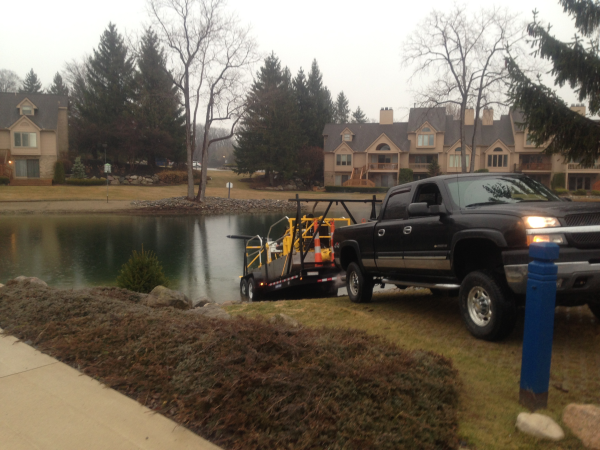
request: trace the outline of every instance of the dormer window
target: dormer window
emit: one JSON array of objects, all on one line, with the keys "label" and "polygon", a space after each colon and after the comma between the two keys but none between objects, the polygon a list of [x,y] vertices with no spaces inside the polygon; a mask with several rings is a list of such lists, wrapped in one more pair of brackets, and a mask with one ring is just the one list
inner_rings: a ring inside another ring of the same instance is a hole
[{"label": "dormer window", "polygon": [[492,151],[497,154],[488,155],[488,159],[487,164],[488,167],[508,167],[508,154],[499,154],[503,152],[503,148],[497,147]]},{"label": "dormer window", "polygon": [[343,136],[343,140],[346,141],[352,141],[352,135],[348,133],[345,133]]},{"label": "dormer window", "polygon": [[[449,157],[449,167],[454,168],[458,168],[462,167],[462,151],[461,147],[457,147],[455,150],[455,154],[450,154]],[[470,155],[466,153],[466,166],[470,166]]]},{"label": "dormer window", "polygon": [[389,151],[391,150],[389,145],[385,144],[381,144],[377,146],[376,150],[379,151]]},{"label": "dormer window", "polygon": [[33,108],[29,105],[25,105],[21,107],[22,115],[33,115]]},{"label": "dormer window", "polygon": [[417,143],[418,147],[433,147],[434,145],[434,136],[435,136],[431,129],[428,127],[424,127],[421,131],[418,137]]}]

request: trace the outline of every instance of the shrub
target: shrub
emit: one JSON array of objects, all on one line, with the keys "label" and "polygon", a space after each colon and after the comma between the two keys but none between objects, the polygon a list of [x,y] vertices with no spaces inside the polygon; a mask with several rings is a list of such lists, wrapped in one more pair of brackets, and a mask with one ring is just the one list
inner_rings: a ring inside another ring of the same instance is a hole
[{"label": "shrub", "polygon": [[[187,183],[188,179],[187,171],[167,170],[158,173],[157,175],[162,183],[169,184],[182,184]],[[201,171],[197,170],[193,170],[193,174],[195,183],[196,184],[200,181],[201,177]]]},{"label": "shrub", "polygon": [[596,190],[592,190],[590,193],[590,195],[595,196],[600,196],[600,191]]},{"label": "shrub", "polygon": [[65,173],[71,173],[73,165],[73,164],[70,160],[66,159],[62,159],[60,160],[59,160],[63,165]]},{"label": "shrub", "polygon": [[74,178],[69,178],[71,179],[66,179],[65,182],[67,185],[90,186],[94,186],[106,184],[106,179],[104,178],[93,179],[81,178],[82,179]]},{"label": "shrub", "polygon": [[572,194],[578,196],[585,196],[587,195],[587,191],[583,189],[578,189],[574,191],[573,190]]},{"label": "shrub", "polygon": [[85,177],[85,168],[79,157],[77,157],[74,164],[72,168],[72,178],[79,179],[84,179]]},{"label": "shrub", "polygon": [[383,193],[387,192],[390,188],[386,187],[375,187],[353,186],[325,186],[325,190],[328,192],[351,193],[356,193],[354,192],[363,193]]},{"label": "shrub", "polygon": [[169,282],[163,272],[163,269],[156,255],[151,251],[144,251],[143,246],[140,253],[134,250],[128,262],[123,265],[120,273],[117,278],[117,286],[136,292],[148,293],[158,285],[167,286]]},{"label": "shrub", "polygon": [[399,172],[398,181],[399,185],[408,183],[413,181],[413,170],[409,168],[401,168]]},{"label": "shrub", "polygon": [[555,194],[560,195],[569,194],[569,191],[563,188],[557,188],[553,189],[553,191]]},{"label": "shrub", "polygon": [[489,173],[489,169],[485,168],[481,169],[478,169],[473,172],[477,173]]},{"label": "shrub", "polygon": [[0,185],[4,184],[9,186],[10,180],[8,177],[4,176],[0,176]]},{"label": "shrub", "polygon": [[64,184],[65,182],[65,169],[63,164],[62,161],[57,161],[54,166],[54,177],[53,179],[54,183],[59,184]]},{"label": "shrub", "polygon": [[565,183],[565,173],[557,173],[552,177],[551,184],[551,189],[555,189],[559,188],[564,189]]}]

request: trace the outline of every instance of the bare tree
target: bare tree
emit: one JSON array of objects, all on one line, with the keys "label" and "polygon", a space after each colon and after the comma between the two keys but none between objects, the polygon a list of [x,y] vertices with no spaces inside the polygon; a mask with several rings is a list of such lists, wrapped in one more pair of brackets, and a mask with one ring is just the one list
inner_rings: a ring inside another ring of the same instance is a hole
[{"label": "bare tree", "polygon": [[[416,66],[410,80],[428,76],[433,78],[429,85],[419,87],[416,92],[416,100],[421,106],[430,107],[453,105],[459,109],[462,171],[473,172],[476,148],[477,119],[482,109],[495,105],[506,107],[506,97],[504,88],[508,75],[504,61],[506,49],[515,49],[525,37],[524,28],[517,23],[517,16],[510,13],[504,8],[483,9],[473,14],[468,14],[466,7],[455,4],[451,12],[445,13],[435,10],[419,25],[417,32],[410,35],[404,46],[404,54],[403,63]],[[475,118],[471,148],[472,155],[469,169],[466,162],[465,115],[467,108],[475,106]]]},{"label": "bare tree", "polygon": [[0,69],[0,92],[17,92],[22,84],[22,80],[14,71],[7,69]]}]

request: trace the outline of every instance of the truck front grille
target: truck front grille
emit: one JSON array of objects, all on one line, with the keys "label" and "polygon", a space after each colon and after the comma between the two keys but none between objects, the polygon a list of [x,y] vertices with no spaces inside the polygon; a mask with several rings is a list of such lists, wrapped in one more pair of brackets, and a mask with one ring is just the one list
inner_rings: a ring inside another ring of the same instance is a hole
[{"label": "truck front grille", "polygon": [[596,213],[594,214],[586,214],[566,215],[565,219],[567,226],[579,226],[600,225],[600,213]]},{"label": "truck front grille", "polygon": [[582,245],[587,246],[600,244],[600,232],[591,232],[589,233],[574,233],[570,235],[571,239],[575,245]]}]

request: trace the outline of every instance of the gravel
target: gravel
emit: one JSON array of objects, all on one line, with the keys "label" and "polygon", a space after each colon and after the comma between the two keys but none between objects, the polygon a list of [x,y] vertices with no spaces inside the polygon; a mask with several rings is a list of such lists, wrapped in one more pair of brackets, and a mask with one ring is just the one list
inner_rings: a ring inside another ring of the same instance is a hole
[{"label": "gravel", "polygon": [[228,199],[217,197],[206,197],[204,203],[199,203],[187,200],[187,197],[175,197],[152,201],[132,201],[131,204],[135,209],[140,210],[161,211],[180,214],[203,214],[207,215],[216,214],[245,213],[261,213],[268,212],[293,211],[297,208],[295,202],[290,202],[286,200],[250,199]]}]

